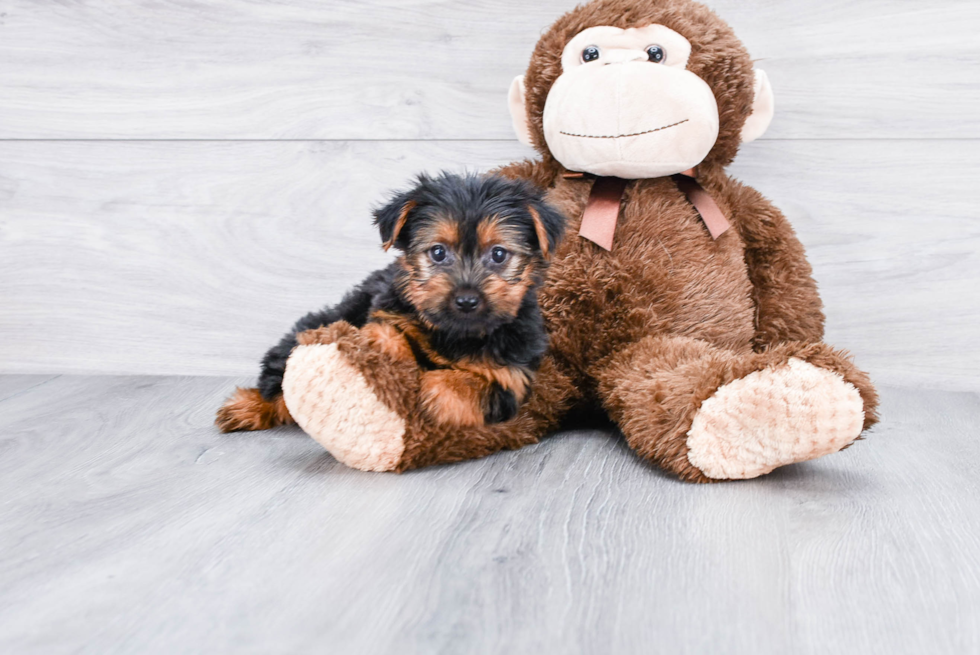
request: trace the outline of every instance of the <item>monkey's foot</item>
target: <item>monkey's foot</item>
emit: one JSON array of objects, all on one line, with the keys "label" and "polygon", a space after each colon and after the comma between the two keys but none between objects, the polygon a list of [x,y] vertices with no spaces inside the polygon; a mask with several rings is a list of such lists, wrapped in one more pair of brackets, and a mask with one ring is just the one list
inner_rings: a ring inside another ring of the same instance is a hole
[{"label": "monkey's foot", "polygon": [[298,425],[339,461],[353,468],[368,471],[389,471],[397,469],[405,450],[406,410],[417,395],[417,373],[403,364],[392,361],[371,347],[366,338],[349,324],[341,322],[299,335],[299,343],[288,360],[283,381],[283,396],[290,413]]},{"label": "monkey's foot", "polygon": [[716,479],[749,479],[768,473],[780,466],[812,459],[838,451],[853,442],[861,433],[864,421],[864,405],[858,390],[837,373],[814,366],[797,358],[791,358],[785,365],[757,371],[723,386],[703,402],[696,414],[687,436],[688,460],[708,477]]}]

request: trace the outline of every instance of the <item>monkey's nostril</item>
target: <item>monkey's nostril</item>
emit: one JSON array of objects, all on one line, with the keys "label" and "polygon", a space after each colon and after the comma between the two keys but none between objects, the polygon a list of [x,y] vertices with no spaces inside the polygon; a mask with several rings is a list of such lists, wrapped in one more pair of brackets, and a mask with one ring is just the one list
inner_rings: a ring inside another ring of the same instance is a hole
[{"label": "monkey's nostril", "polygon": [[476,309],[480,302],[479,297],[475,292],[465,292],[457,295],[454,301],[457,308],[461,311],[466,313],[471,312]]}]

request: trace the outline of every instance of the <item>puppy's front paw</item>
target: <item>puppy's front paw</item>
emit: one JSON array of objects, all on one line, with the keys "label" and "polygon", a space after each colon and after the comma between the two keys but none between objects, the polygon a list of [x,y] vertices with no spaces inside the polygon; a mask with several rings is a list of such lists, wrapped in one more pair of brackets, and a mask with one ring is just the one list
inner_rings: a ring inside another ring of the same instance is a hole
[{"label": "puppy's front paw", "polygon": [[420,404],[427,415],[440,424],[461,427],[479,426],[484,424],[484,414],[481,401],[481,388],[484,384],[475,376],[456,370],[437,370],[424,372],[421,377]]},{"label": "puppy's front paw", "polygon": [[484,413],[484,419],[487,424],[493,424],[505,422],[513,418],[517,415],[519,407],[518,401],[515,393],[511,390],[503,388],[499,383],[493,381],[486,399],[486,405]]}]

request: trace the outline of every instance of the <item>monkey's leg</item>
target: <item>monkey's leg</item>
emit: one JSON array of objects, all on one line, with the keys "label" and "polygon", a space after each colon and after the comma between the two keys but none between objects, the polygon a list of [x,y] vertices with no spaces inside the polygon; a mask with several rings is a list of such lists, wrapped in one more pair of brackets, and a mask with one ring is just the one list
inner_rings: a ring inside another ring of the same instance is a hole
[{"label": "monkey's leg", "polygon": [[284,397],[290,412],[300,426],[340,461],[353,468],[376,471],[403,471],[428,465],[479,458],[504,449],[514,449],[535,442],[558,425],[559,420],[577,395],[575,388],[547,357],[538,372],[531,395],[513,420],[498,424],[460,428],[438,423],[420,408],[421,372],[414,360],[396,356],[397,348],[389,342],[390,352],[382,352],[384,340],[368,333],[371,324],[360,330],[342,322],[299,335],[299,344],[289,359],[283,383]]},{"label": "monkey's leg", "polygon": [[715,480],[754,478],[781,466],[836,452],[852,443],[864,429],[875,423],[877,399],[867,376],[852,364],[846,355],[821,343],[781,343],[762,353],[726,351],[694,339],[666,336],[648,336],[615,353],[596,373],[600,397],[611,418],[619,425],[633,450],[685,480],[703,482]]}]

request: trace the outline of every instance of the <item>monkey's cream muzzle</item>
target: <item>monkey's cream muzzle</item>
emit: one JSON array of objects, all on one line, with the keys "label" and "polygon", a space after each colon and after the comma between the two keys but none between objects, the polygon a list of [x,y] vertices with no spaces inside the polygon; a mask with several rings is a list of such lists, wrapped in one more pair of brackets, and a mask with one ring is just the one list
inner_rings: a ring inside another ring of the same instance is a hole
[{"label": "monkey's cream muzzle", "polygon": [[583,65],[561,75],[551,89],[544,108],[543,119],[545,139],[554,157],[568,169],[601,175],[632,179],[668,176],[694,167],[705,158],[717,140],[719,127],[717,104],[709,86],[697,76],[684,70],[638,60],[630,56],[637,51],[609,52],[610,60],[617,54],[625,60],[596,65]]}]

